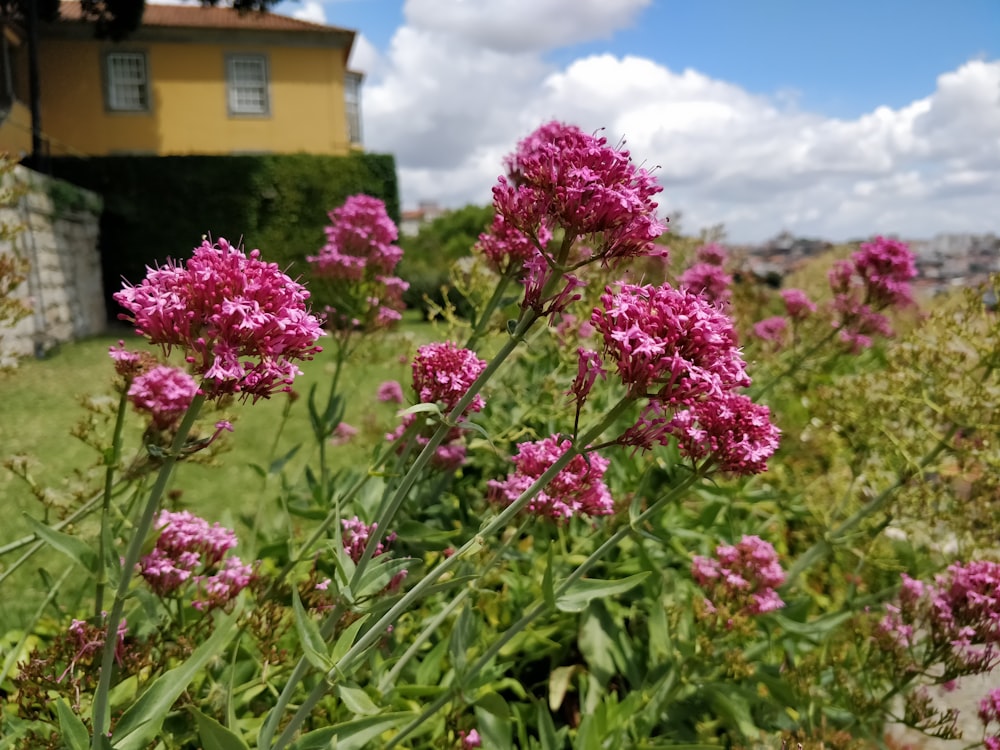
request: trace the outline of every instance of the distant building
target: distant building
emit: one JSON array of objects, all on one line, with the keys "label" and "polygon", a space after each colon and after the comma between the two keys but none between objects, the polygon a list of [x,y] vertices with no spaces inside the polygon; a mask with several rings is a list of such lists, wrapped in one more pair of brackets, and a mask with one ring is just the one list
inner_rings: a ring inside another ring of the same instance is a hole
[{"label": "distant building", "polygon": [[438,218],[448,212],[435,202],[431,201],[421,201],[416,210],[406,210],[402,211],[399,229],[401,235],[408,236],[414,236],[418,234],[421,226]]},{"label": "distant building", "polygon": [[[123,154],[168,155],[201,154],[277,153],[346,154],[361,145],[360,96],[361,75],[346,68],[356,32],[267,13],[240,13],[232,8],[146,4],[142,25],[123,42],[95,39],[93,25],[83,20],[80,2],[61,2],[59,21],[40,25],[39,51],[42,137],[49,155],[92,156]],[[31,120],[27,104],[27,48],[21,28],[3,28],[0,86],[8,104],[0,129],[0,150],[22,155],[30,143]]]}]

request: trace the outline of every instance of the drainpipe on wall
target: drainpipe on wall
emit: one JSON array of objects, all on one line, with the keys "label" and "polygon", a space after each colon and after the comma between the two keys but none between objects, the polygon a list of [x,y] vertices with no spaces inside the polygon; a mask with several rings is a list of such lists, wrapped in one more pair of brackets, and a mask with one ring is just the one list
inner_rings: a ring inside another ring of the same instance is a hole
[{"label": "drainpipe on wall", "polygon": [[32,130],[32,145],[31,164],[35,170],[47,172],[42,142],[42,133],[40,107],[40,91],[38,49],[38,29],[39,21],[37,0],[26,0],[26,16],[29,76],[29,93]]}]

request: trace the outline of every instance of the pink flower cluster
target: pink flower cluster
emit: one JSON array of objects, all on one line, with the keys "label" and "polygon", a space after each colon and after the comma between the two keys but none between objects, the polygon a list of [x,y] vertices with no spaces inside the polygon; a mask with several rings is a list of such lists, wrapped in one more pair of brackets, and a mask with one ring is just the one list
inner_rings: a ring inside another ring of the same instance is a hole
[{"label": "pink flower cluster", "polygon": [[193,372],[202,378],[201,388],[209,397],[238,392],[255,400],[278,391],[287,391],[300,371],[295,362],[310,359],[321,350],[315,343],[323,333],[318,321],[308,311],[305,304],[310,294],[273,264],[260,261],[258,249],[248,255],[221,238],[216,246],[205,241],[184,265],[172,264],[149,270],[140,286],[127,286],[113,297],[129,312],[119,317],[134,322],[137,332],[169,352],[174,346],[183,349]]},{"label": "pink flower cluster", "polygon": [[743,394],[725,393],[718,397],[699,402],[689,409],[677,412],[664,428],[676,438],[682,454],[695,460],[701,460],[709,457],[720,470],[741,475],[761,473],[767,470],[767,461],[779,447],[780,430],[771,423],[769,407],[756,404]]},{"label": "pink flower cluster", "polygon": [[777,347],[784,343],[788,330],[788,319],[782,316],[773,316],[757,322],[753,326],[752,330],[755,337],[760,339],[765,342],[773,345]]},{"label": "pink flower cluster", "polygon": [[[365,524],[355,515],[352,519],[342,519],[343,534],[342,539],[344,549],[355,563],[359,562],[372,534],[377,528],[377,523]],[[392,532],[387,535],[377,544],[373,553],[373,558],[384,554],[397,537],[396,532]],[[391,591],[397,589],[406,577],[409,571],[403,570],[393,576],[385,589]]]},{"label": "pink flower cluster", "polygon": [[695,580],[709,595],[705,602],[708,611],[714,613],[723,604],[729,612],[753,616],[783,608],[784,603],[775,589],[784,583],[785,575],[773,546],[756,535],[745,535],[737,545],[721,545],[716,548],[714,558],[695,556],[692,563],[692,574]]},{"label": "pink flower cluster", "polygon": [[484,255],[492,267],[501,273],[505,273],[509,268],[519,268],[532,258],[541,253],[553,236],[550,229],[544,224],[537,227],[533,237],[514,226],[501,214],[495,214],[490,231],[480,234],[475,249]]},{"label": "pink flower cluster", "polygon": [[[439,403],[445,411],[451,411],[458,403],[486,367],[487,363],[477,357],[474,352],[457,346],[450,342],[433,343],[422,346],[418,349],[412,368],[414,390],[421,403]],[[477,394],[464,413],[481,411],[485,404],[483,397]]]},{"label": "pink flower cluster", "polygon": [[[984,726],[984,733],[987,731],[992,723],[1000,724],[1000,688],[995,688],[988,693],[981,701],[979,705],[978,715]],[[997,734],[984,736],[983,743],[987,750],[1000,750],[1000,733]]]},{"label": "pink flower cluster", "polygon": [[901,647],[911,649],[923,638],[925,650],[934,654],[952,673],[963,674],[988,672],[1000,663],[1000,563],[989,561],[973,561],[966,564],[953,564],[932,583],[921,582],[903,574],[897,603],[887,606],[888,612],[881,624],[882,631]]},{"label": "pink flower cluster", "polygon": [[[540,491],[532,498],[526,507],[526,512],[557,521],[564,521],[576,515],[600,516],[613,514],[614,504],[603,477],[610,461],[594,453],[586,455],[577,455]],[[571,448],[573,442],[568,439],[559,440],[554,436],[539,441],[519,443],[513,462],[516,468],[504,481],[490,480],[488,484],[492,500],[503,505],[511,504]]]},{"label": "pink flower cluster", "polygon": [[[420,346],[412,365],[413,387],[420,403],[437,403],[446,415],[452,411],[486,367],[487,363],[477,357],[474,352],[457,346],[451,342],[438,342]],[[465,446],[460,442],[463,434],[460,428],[453,428],[446,436],[444,442],[437,447],[431,464],[444,471],[454,471],[464,463],[466,455]],[[396,442],[420,417],[416,414],[408,414],[395,431],[387,434],[386,439]],[[463,412],[463,416],[483,409],[486,401],[478,393]],[[428,441],[426,434],[417,434],[416,439],[419,445],[425,445]]]},{"label": "pink flower cluster", "polygon": [[594,237],[595,256],[606,262],[653,253],[653,241],[667,228],[656,217],[657,203],[652,199],[661,189],[649,172],[633,165],[628,151],[609,147],[605,138],[586,134],[577,127],[551,121],[518,143],[517,151],[507,159],[509,178],[502,175],[493,190],[495,211],[509,224],[531,237],[538,237],[539,226],[560,226],[571,237]]},{"label": "pink flower cluster", "polygon": [[340,309],[330,311],[339,317],[335,322],[342,327],[387,328],[400,319],[404,306],[402,296],[409,284],[393,274],[404,252],[395,243],[398,238],[397,228],[388,215],[384,203],[376,198],[360,194],[347,198],[343,205],[329,212],[331,223],[326,229],[327,242],[317,255],[306,257],[316,277],[337,282],[342,303]]},{"label": "pink flower cluster", "polygon": [[209,609],[224,606],[251,582],[253,569],[235,557],[226,558],[226,553],[236,545],[238,541],[233,531],[216,523],[211,525],[205,520],[186,511],[176,512],[161,510],[155,525],[160,532],[153,550],[139,561],[139,572],[150,587],[161,597],[174,593],[189,583],[196,585],[197,593],[192,605],[199,609]]},{"label": "pink flower cluster", "polygon": [[173,426],[188,409],[198,390],[196,381],[186,372],[178,368],[160,365],[134,378],[128,392],[128,399],[138,411],[148,413],[157,429],[166,430]]},{"label": "pink flower cluster", "polygon": [[463,750],[469,750],[482,747],[482,741],[478,732],[476,729],[473,729],[467,733],[464,731],[459,731],[459,738],[462,744]]},{"label": "pink flower cluster", "polygon": [[816,312],[817,308],[816,304],[810,300],[807,294],[802,289],[790,288],[780,292],[783,299],[788,317],[794,320],[803,319]]},{"label": "pink flower cluster", "polygon": [[679,286],[703,295],[711,301],[720,305],[728,304],[732,296],[731,286],[733,281],[733,277],[724,270],[724,265],[728,257],[726,250],[720,245],[712,243],[699,248],[696,252],[697,262],[682,273],[678,279]]},{"label": "pink flower cluster", "polygon": [[377,398],[380,402],[402,404],[404,399],[402,387],[398,381],[393,380],[381,382],[377,390]]},{"label": "pink flower cluster", "polygon": [[[67,636],[74,644],[76,648],[76,653],[56,682],[60,682],[75,669],[76,665],[83,659],[94,656],[102,651],[106,640],[108,627],[104,625],[93,625],[84,620],[73,619],[67,631]],[[122,664],[126,652],[125,639],[127,632],[127,622],[123,617],[117,628],[117,640],[114,657],[119,666]],[[102,618],[107,619],[107,612],[102,612]]]},{"label": "pink flower cluster", "polygon": [[916,275],[915,257],[904,242],[877,237],[871,242],[862,244],[849,260],[840,261],[831,268],[828,276],[833,296],[834,325],[841,327],[840,338],[856,352],[871,346],[874,336],[893,336],[893,330],[888,320],[880,311],[890,307],[904,306],[913,302],[910,282]]},{"label": "pink flower cluster", "polygon": [[[623,284],[616,293],[609,288],[601,299],[604,307],[593,310],[592,322],[603,339],[604,355],[615,363],[620,378],[634,399],[649,399],[638,421],[621,435],[616,442],[645,450],[676,439],[683,454],[695,460],[711,459],[715,466],[725,471],[744,474],[766,471],[766,462],[778,447],[779,430],[771,423],[769,410],[735,391],[750,384],[730,318],[704,296],[684,289]],[[571,391],[578,405],[582,404],[601,370],[601,361],[581,350],[578,372]]]},{"label": "pink flower cluster", "polygon": [[609,287],[601,299],[604,308],[593,310],[592,322],[603,339],[605,355],[614,362],[623,383],[634,397],[650,396],[670,405],[689,405],[751,383],[736,343],[736,336],[730,319],[702,296],[684,289],[674,289],[665,284],[659,287],[622,284],[617,293]]}]

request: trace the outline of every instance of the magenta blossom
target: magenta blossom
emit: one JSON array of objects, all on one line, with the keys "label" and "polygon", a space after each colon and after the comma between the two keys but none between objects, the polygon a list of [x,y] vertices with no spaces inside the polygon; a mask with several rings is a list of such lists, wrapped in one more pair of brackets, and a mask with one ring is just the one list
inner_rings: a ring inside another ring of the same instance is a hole
[{"label": "magenta blossom", "polygon": [[796,320],[808,317],[809,314],[816,312],[817,308],[816,304],[810,300],[808,296],[802,289],[791,288],[790,289],[782,290],[781,295],[785,304],[787,316],[793,320]]},{"label": "magenta blossom", "polygon": [[727,316],[703,297],[687,290],[676,290],[665,284],[659,287],[623,284],[616,293],[610,287],[601,298],[603,308],[594,309],[592,323],[603,338],[605,356],[615,363],[623,383],[634,397],[650,396],[673,405],[687,405],[750,384],[745,365],[738,348],[732,322]]},{"label": "magenta blossom", "polygon": [[701,294],[713,303],[724,305],[730,302],[732,295],[731,287],[733,280],[732,276],[726,273],[721,266],[700,262],[683,271],[678,280],[680,286],[693,292]]},{"label": "magenta blossom", "polygon": [[202,378],[201,389],[211,397],[238,392],[255,400],[288,389],[300,371],[295,362],[310,359],[321,350],[315,342],[323,334],[318,321],[305,308],[309,293],[274,264],[261,261],[258,249],[248,255],[221,238],[216,246],[205,241],[184,265],[171,264],[148,270],[146,278],[139,286],[127,286],[113,297],[129,312],[119,317],[134,322],[137,332],[169,352],[174,346],[182,349],[193,372]]},{"label": "magenta blossom", "polygon": [[404,402],[404,397],[401,385],[398,381],[393,380],[382,382],[379,386],[377,392],[377,398],[380,402],[387,403],[395,403],[400,404]]},{"label": "magenta blossom", "polygon": [[482,747],[482,742],[479,734],[476,729],[473,729],[467,733],[462,731],[458,734],[461,741],[463,750],[468,750]]},{"label": "magenta blossom", "polygon": [[341,421],[336,426],[331,437],[331,444],[338,446],[344,445],[351,441],[357,435],[358,430],[348,423]]},{"label": "magenta blossom", "polygon": [[359,194],[347,198],[343,205],[329,212],[331,223],[326,229],[327,242],[318,255],[307,258],[317,274],[325,277],[360,280],[366,268],[370,267],[383,274],[392,273],[402,256],[402,250],[394,244],[398,238],[398,230],[388,215],[383,201],[370,196]]},{"label": "magenta blossom", "polygon": [[594,237],[595,257],[606,263],[656,253],[653,242],[666,228],[656,217],[657,204],[652,198],[661,190],[650,173],[634,165],[628,151],[609,147],[605,138],[592,136],[571,125],[550,121],[519,143],[516,152],[507,159],[509,177],[501,176],[493,190],[495,211],[507,223],[529,236],[538,238],[541,227],[561,227],[571,238]]},{"label": "magenta blossom", "polygon": [[128,399],[138,411],[148,413],[157,429],[166,430],[175,424],[188,409],[198,390],[197,384],[193,378],[183,370],[173,367],[161,365],[135,377],[128,391]]},{"label": "magenta blossom", "polygon": [[252,566],[242,563],[238,557],[226,557],[227,552],[237,545],[237,538],[234,532],[216,523],[211,525],[205,520],[186,511],[176,512],[161,510],[156,522],[160,534],[153,549],[141,559],[138,567],[140,574],[153,591],[162,596],[173,594],[188,584],[193,584],[196,592],[193,604],[196,609],[207,610],[224,606],[249,584],[254,574]]},{"label": "magenta blossom", "polygon": [[504,273],[510,268],[520,268],[529,259],[546,247],[552,236],[551,231],[544,224],[537,227],[534,236],[530,236],[520,229],[516,228],[501,215],[496,213],[489,231],[479,235],[475,249],[483,254],[495,270]]},{"label": "magenta blossom", "polygon": [[723,471],[741,475],[757,474],[767,470],[767,461],[779,446],[780,430],[771,423],[769,407],[754,403],[744,395],[729,393],[697,403],[688,409],[677,413],[666,426],[666,431],[676,437],[682,454],[697,461],[711,457],[715,466]]},{"label": "magenta blossom", "polygon": [[728,252],[723,246],[717,243],[709,243],[696,249],[696,258],[697,262],[720,267],[724,266],[728,259]]},{"label": "magenta blossom", "polygon": [[[614,512],[613,501],[603,478],[610,461],[592,452],[588,456],[577,455],[540,491],[530,500],[525,511],[557,521],[565,521],[575,515],[608,515]],[[539,441],[519,443],[517,455],[513,459],[515,470],[504,481],[490,480],[488,484],[492,500],[505,505],[511,504],[572,447],[572,440],[550,437]]]},{"label": "magenta blossom", "polygon": [[[457,346],[451,342],[427,344],[419,348],[413,363],[413,387],[421,403],[438,403],[447,411],[452,410],[487,366],[486,362],[478,358],[474,352]],[[485,404],[485,400],[477,394],[466,409],[466,413],[481,411]]]},{"label": "magenta blossom", "polygon": [[745,535],[736,546],[721,545],[716,548],[714,558],[695,556],[692,562],[692,574],[695,580],[707,593],[706,606],[709,612],[715,612],[721,606],[725,605],[729,612],[753,616],[783,608],[784,603],[776,591],[785,581],[785,575],[773,546],[757,536]]},{"label": "magenta blossom", "polygon": [[788,320],[782,316],[773,316],[760,321],[753,325],[753,335],[765,342],[780,346],[784,341],[788,331]]}]

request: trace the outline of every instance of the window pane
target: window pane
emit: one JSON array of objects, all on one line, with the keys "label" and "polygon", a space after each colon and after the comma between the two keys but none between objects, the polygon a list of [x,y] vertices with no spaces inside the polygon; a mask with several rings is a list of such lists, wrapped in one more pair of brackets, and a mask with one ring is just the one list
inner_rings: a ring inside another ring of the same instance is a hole
[{"label": "window pane", "polygon": [[145,57],[143,53],[112,53],[107,56],[107,70],[108,104],[111,110],[140,111],[148,110],[148,94]]},{"label": "window pane", "polygon": [[230,111],[239,114],[267,114],[268,108],[266,60],[260,56],[231,56],[229,60],[228,70],[229,76],[229,95]]}]

